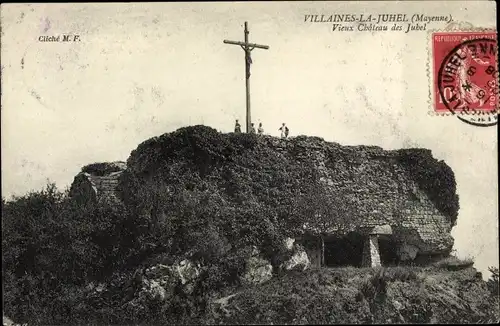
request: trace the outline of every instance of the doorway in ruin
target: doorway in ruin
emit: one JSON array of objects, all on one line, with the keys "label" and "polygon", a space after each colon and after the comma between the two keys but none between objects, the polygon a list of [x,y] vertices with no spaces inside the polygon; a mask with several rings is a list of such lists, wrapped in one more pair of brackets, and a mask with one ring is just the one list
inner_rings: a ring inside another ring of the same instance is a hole
[{"label": "doorway in ruin", "polygon": [[349,266],[360,267],[362,264],[363,248],[364,242],[366,237],[356,232],[351,232],[343,236],[329,236],[324,238],[324,265],[327,267],[334,267]]},{"label": "doorway in ruin", "polygon": [[296,243],[300,243],[304,248],[309,258],[312,267],[322,267],[322,240],[320,236],[306,235],[301,238],[297,239]]},{"label": "doorway in ruin", "polygon": [[401,264],[397,253],[397,249],[399,244],[394,240],[392,236],[388,235],[378,235],[379,250],[380,256],[382,266],[395,266]]}]

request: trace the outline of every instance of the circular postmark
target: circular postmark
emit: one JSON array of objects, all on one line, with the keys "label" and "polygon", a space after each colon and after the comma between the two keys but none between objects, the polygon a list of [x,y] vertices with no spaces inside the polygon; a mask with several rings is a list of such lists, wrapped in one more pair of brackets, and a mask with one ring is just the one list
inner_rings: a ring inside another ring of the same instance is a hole
[{"label": "circular postmark", "polygon": [[497,125],[498,115],[498,98],[499,94],[498,79],[499,75],[497,63],[497,56],[498,50],[496,40],[486,37],[463,41],[452,49],[445,57],[441,63],[437,78],[438,90],[444,105],[450,112],[463,122],[473,125],[485,127]]}]

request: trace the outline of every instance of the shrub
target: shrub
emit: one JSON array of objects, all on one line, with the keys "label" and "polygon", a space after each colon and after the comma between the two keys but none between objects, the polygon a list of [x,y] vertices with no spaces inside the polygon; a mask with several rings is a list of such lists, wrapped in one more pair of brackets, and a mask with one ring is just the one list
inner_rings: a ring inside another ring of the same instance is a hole
[{"label": "shrub", "polygon": [[68,310],[74,298],[82,296],[77,292],[73,293],[75,286],[82,286],[91,280],[102,281],[111,276],[115,270],[129,268],[127,262],[135,253],[134,243],[129,237],[135,227],[124,208],[101,200],[95,205],[90,204],[82,205],[68,198],[67,193],[59,192],[54,184],[50,183],[43,190],[32,192],[24,196],[16,197],[9,201],[2,200],[2,241],[3,251],[2,260],[4,267],[3,280],[5,285],[6,295],[5,310],[7,315],[16,316],[18,320],[45,323],[68,323],[71,314]]},{"label": "shrub", "polygon": [[490,277],[487,282],[487,285],[490,292],[492,296],[496,297],[498,300],[499,292],[499,269],[496,267],[491,266],[487,268],[491,273]]},{"label": "shrub", "polygon": [[378,298],[383,299],[385,298],[388,283],[397,281],[406,282],[418,279],[415,271],[412,267],[402,266],[397,267],[381,268],[374,269],[374,274],[365,281],[361,286],[360,291],[364,296],[366,298],[370,300],[374,300]]}]

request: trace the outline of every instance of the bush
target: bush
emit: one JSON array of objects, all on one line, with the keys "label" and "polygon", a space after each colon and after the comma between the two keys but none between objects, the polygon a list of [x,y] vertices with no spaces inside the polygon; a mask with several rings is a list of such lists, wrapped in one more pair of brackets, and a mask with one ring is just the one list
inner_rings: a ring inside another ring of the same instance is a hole
[{"label": "bush", "polygon": [[66,193],[59,192],[54,184],[49,183],[44,190],[32,192],[24,196],[16,197],[9,201],[2,200],[2,241],[3,251],[2,260],[4,268],[3,279],[5,287],[5,313],[22,321],[49,323],[69,322],[71,314],[68,309],[76,297],[81,298],[81,294],[73,293],[75,287],[82,286],[91,280],[103,281],[111,276],[115,271],[132,267],[127,265],[129,258],[135,256],[137,248],[129,235],[134,235],[135,224],[131,220],[124,208],[104,201],[94,204],[80,205],[69,198]]},{"label": "bush", "polygon": [[364,282],[360,288],[360,292],[369,300],[384,299],[386,294],[387,288],[388,283],[398,281],[405,282],[412,281],[417,279],[417,275],[415,271],[412,267],[399,266],[395,267],[386,268],[382,267],[374,270],[375,273]]},{"label": "bush", "polygon": [[491,295],[498,299],[499,293],[499,269],[496,267],[491,266],[487,268],[491,273],[491,275],[487,282],[487,285]]}]

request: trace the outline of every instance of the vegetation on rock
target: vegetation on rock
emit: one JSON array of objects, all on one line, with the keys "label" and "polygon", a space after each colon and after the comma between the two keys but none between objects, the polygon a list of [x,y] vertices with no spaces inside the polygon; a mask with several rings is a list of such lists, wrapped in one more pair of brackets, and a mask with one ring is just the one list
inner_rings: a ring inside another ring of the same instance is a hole
[{"label": "vegetation on rock", "polygon": [[[498,318],[498,274],[487,283],[477,277],[472,267],[452,272],[438,266],[421,269],[409,267],[382,270],[346,268],[341,269],[277,272],[290,255],[284,245],[284,239],[301,231],[305,222],[325,227],[334,220],[336,224],[358,223],[360,203],[319,186],[322,176],[315,165],[315,158],[301,157],[309,152],[303,146],[321,147],[325,145],[321,139],[303,137],[287,140],[249,134],[222,134],[210,128],[197,125],[145,141],[131,154],[121,178],[120,187],[123,203],[119,205],[102,200],[87,203],[77,202],[51,184],[41,191],[2,201],[2,223],[4,314],[19,323],[40,324],[135,324],[268,323],[439,322],[483,322]],[[430,194],[435,187],[452,187],[449,193],[434,194],[435,201],[450,201],[442,210],[455,219],[458,207],[452,171],[444,165],[432,173],[433,181],[424,186]],[[261,284],[253,285],[242,282],[255,248],[274,267],[275,277]],[[328,150],[327,164],[346,166],[361,158],[334,144]],[[430,157],[417,155],[422,161],[411,169],[416,178],[424,179],[421,169],[431,169]],[[114,167],[94,165],[85,169],[96,173],[110,172]],[[373,156],[382,150],[375,148],[365,148]],[[181,265],[190,273],[196,276],[187,280]],[[411,154],[398,151],[395,156],[401,159]]]}]

